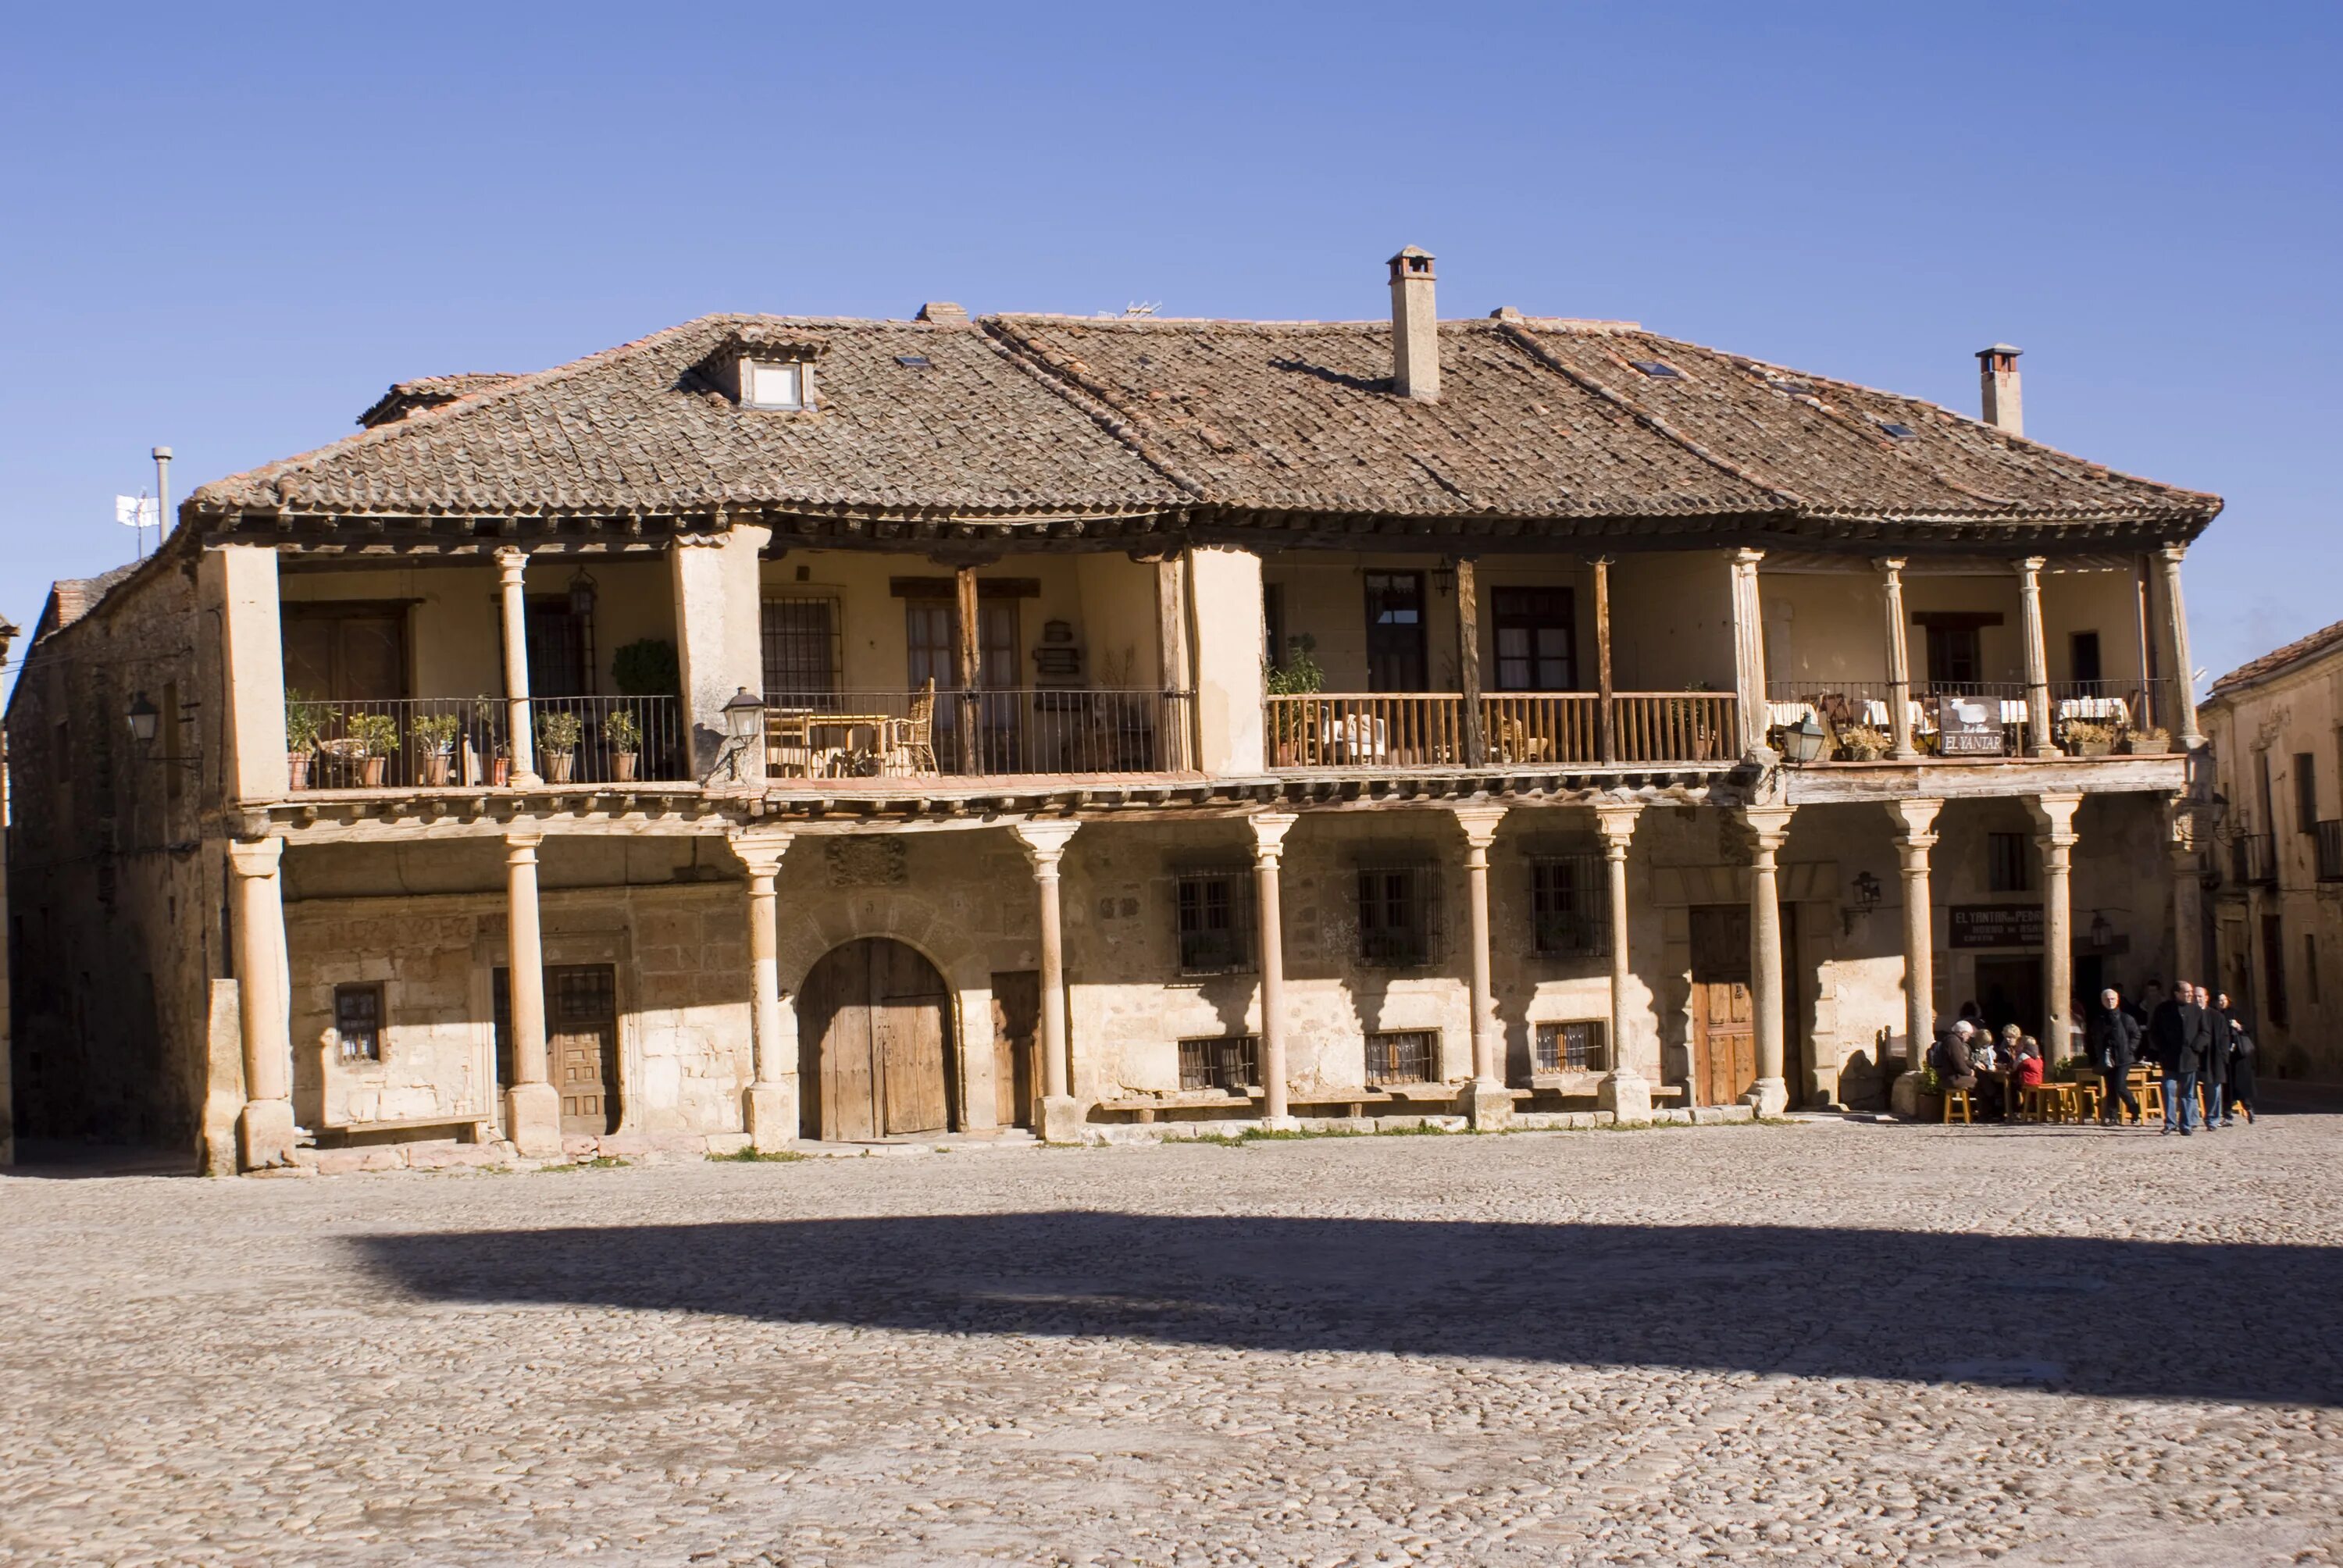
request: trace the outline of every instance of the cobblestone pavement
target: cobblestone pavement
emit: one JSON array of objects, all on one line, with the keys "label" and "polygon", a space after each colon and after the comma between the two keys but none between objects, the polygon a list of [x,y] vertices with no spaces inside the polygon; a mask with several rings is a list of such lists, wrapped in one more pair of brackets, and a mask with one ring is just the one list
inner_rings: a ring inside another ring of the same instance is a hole
[{"label": "cobblestone pavement", "polygon": [[2077,1128],[1932,1129],[1836,1122],[1632,1132],[1322,1140],[1223,1147],[930,1153],[862,1160],[267,1181],[0,1179],[0,1558],[9,1562],[493,1563],[557,1556],[628,1563],[1896,1561],[2116,1564],[2343,1563],[2343,1117],[2300,1115],[2188,1140]]}]

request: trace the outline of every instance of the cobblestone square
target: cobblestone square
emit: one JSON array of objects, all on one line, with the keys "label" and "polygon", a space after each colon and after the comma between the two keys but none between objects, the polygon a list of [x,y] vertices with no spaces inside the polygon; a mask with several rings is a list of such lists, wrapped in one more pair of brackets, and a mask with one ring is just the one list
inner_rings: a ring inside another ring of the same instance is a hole
[{"label": "cobblestone square", "polygon": [[2299,1114],[2186,1141],[2073,1127],[1944,1129],[1834,1121],[1644,1131],[1318,1140],[1221,1146],[893,1153],[869,1159],[274,1180],[0,1180],[0,1560],[27,1563],[822,1563],[1380,1562],[2266,1563],[2343,1561],[2342,1117]]}]

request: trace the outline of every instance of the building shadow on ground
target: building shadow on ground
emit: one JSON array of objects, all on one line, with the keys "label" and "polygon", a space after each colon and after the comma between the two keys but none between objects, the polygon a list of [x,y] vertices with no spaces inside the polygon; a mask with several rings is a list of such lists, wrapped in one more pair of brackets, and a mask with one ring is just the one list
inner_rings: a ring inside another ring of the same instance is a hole
[{"label": "building shadow on ground", "polygon": [[975,1335],[1117,1336],[1175,1346],[1369,1352],[2033,1386],[2107,1396],[2343,1405],[2343,1330],[2330,1308],[2343,1284],[2343,1248],[1743,1225],[1526,1224],[1263,1217],[1172,1216],[1066,1211],[380,1235],[352,1240],[379,1278],[424,1300],[470,1303],[580,1305],[723,1314],[754,1320]]}]

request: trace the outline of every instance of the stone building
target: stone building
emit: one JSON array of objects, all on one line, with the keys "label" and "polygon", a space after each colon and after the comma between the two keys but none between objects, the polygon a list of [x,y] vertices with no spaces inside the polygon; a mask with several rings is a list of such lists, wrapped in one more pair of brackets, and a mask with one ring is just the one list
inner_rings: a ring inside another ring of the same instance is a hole
[{"label": "stone building", "polygon": [[1390,319],[1329,324],[991,317],[931,303],[909,322],[708,317],[546,372],[400,383],[338,443],[196,489],[159,555],[115,580],[58,586],[7,712],[17,819],[18,1098],[26,1124],[187,1141],[214,1170],[507,1140],[522,1150],[1010,1132],[1074,1140],[1151,1123],[1684,1115],[1702,1107],[1881,1102],[1914,1035],[1966,1000],[2061,1039],[2077,989],[2166,975],[2197,912],[2182,750],[2195,740],[2178,568],[2218,499],[2117,474],[2021,436],[2016,348],[1981,354],[1986,420],[1606,322],[1523,316],[1438,321],[1430,256],[1392,257]]},{"label": "stone building", "polygon": [[2218,819],[2207,874],[2214,888],[2212,974],[2248,1020],[2261,1051],[2260,1070],[2279,1077],[2343,1082],[2343,623],[2338,623],[2249,662],[2215,681],[2199,714],[2215,765]]}]

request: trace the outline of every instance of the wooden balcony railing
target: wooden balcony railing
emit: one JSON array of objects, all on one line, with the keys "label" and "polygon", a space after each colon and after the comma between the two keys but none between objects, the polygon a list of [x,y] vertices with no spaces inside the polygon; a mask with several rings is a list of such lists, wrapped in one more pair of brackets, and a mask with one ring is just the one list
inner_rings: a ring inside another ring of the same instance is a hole
[{"label": "wooden balcony railing", "polygon": [[1492,694],[1480,699],[1480,757],[1469,756],[1463,697],[1450,693],[1273,695],[1265,699],[1270,763],[1276,769],[1395,769],[1471,766],[1601,767],[1732,761],[1739,754],[1736,702],[1732,695],[1694,692],[1613,694],[1606,719],[1604,700],[1594,693]]}]

